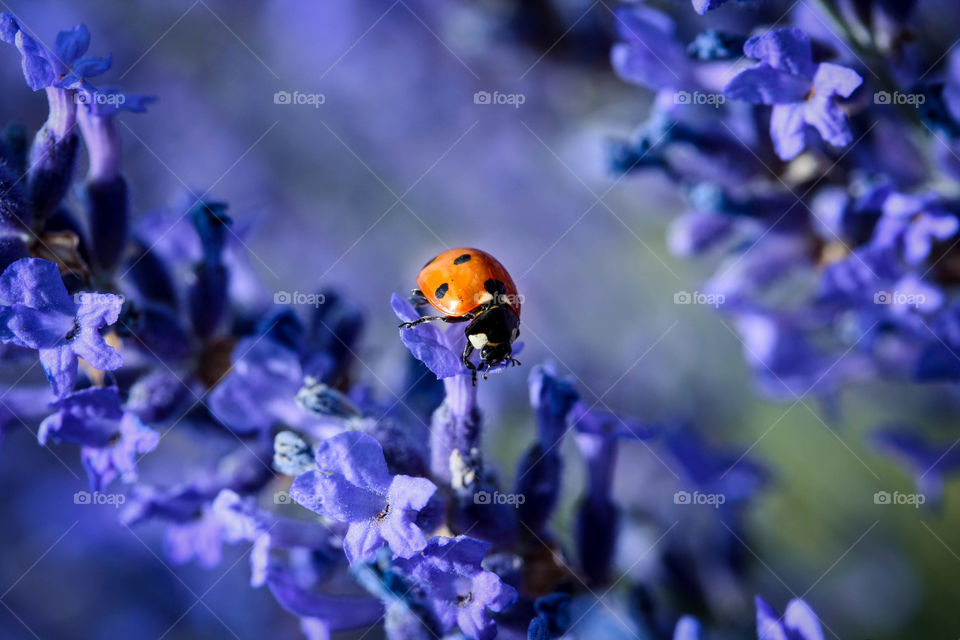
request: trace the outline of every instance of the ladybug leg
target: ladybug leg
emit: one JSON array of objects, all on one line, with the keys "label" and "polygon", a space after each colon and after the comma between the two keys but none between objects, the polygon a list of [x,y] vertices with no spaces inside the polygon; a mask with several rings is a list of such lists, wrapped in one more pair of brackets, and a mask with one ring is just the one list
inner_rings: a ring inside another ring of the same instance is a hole
[{"label": "ladybug leg", "polygon": [[409,298],[408,299],[415,307],[426,306],[429,302],[420,289],[413,289]]},{"label": "ladybug leg", "polygon": [[399,326],[400,328],[409,329],[424,323],[429,322],[435,320],[443,320],[447,319],[443,316],[423,316],[418,319],[414,321],[401,323]]},{"label": "ladybug leg", "polygon": [[477,386],[477,366],[469,359],[475,349],[468,339],[461,357],[463,364],[471,371],[472,377],[472,382],[473,386]]},{"label": "ladybug leg", "polygon": [[416,321],[401,323],[398,327],[408,329],[430,321],[439,320],[449,324],[465,322],[473,320],[474,316],[471,314],[467,314],[463,316],[422,316]]}]

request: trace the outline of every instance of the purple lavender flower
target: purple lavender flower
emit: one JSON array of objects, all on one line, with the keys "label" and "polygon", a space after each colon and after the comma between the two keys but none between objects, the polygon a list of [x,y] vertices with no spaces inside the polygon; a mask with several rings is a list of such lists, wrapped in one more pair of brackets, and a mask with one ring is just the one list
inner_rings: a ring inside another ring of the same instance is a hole
[{"label": "purple lavender flower", "polygon": [[908,265],[915,266],[927,260],[935,243],[945,241],[955,236],[960,228],[960,222],[955,215],[947,211],[940,205],[938,194],[909,195],[891,192],[883,204],[883,214],[877,223],[872,241],[873,245],[883,248],[890,247],[899,250]]},{"label": "purple lavender flower", "polygon": [[0,276],[0,298],[7,306],[0,308],[0,338],[3,342],[38,350],[41,364],[56,395],[63,396],[73,389],[77,375],[78,358],[83,358],[91,367],[101,370],[114,370],[121,366],[121,355],[106,343],[100,333],[100,329],[117,321],[122,301],[117,295],[86,293],[71,297],[67,292],[56,265],[41,259],[25,258],[12,263]]},{"label": "purple lavender flower", "polygon": [[84,24],[58,33],[53,51],[49,50],[25,31],[15,17],[9,13],[2,13],[0,17],[0,39],[9,44],[14,44],[21,53],[23,73],[28,85],[35,90],[50,87],[72,89],[89,86],[85,79],[105,73],[110,67],[112,62],[111,57],[103,58],[84,56],[90,44],[90,35]]},{"label": "purple lavender flower", "polygon": [[433,537],[422,552],[408,559],[397,559],[394,563],[396,569],[405,576],[426,601],[429,610],[443,633],[448,633],[457,627],[469,638],[476,640],[492,640],[497,634],[497,627],[488,610],[495,612],[503,611],[515,602],[518,594],[514,588],[503,583],[497,575],[482,568],[481,564],[488,548],[489,544],[464,536],[453,538]]},{"label": "purple lavender flower", "polygon": [[416,523],[417,514],[425,507],[437,488],[434,484],[425,478],[389,474],[381,446],[373,437],[359,432],[345,432],[318,444],[315,455],[318,469],[298,476],[291,487],[290,496],[302,506],[337,521],[350,524],[343,544],[349,563],[368,560],[386,543],[397,556],[410,557],[425,547],[426,539]]},{"label": "purple lavender flower", "polygon": [[829,144],[838,147],[849,145],[853,139],[846,116],[837,101],[838,97],[849,98],[862,82],[861,76],[851,69],[831,63],[813,64],[811,40],[803,31],[792,27],[768,32],[752,38],[744,46],[744,55],[760,60],[760,63],[743,71],[730,81],[724,91],[727,98],[758,104],[773,105],[770,130],[777,154],[784,160],[794,159],[807,145],[805,130],[807,124],[813,126]]},{"label": "purple lavender flower", "polygon": [[758,640],[825,640],[819,620],[816,615],[807,603],[800,599],[794,599],[789,602],[784,614],[781,618],[772,607],[757,595],[756,599]]},{"label": "purple lavender flower", "polygon": [[76,122],[77,105],[76,92],[88,97],[95,89],[86,79],[101,74],[110,68],[112,59],[84,56],[90,44],[90,34],[84,25],[58,33],[53,51],[48,49],[27,33],[12,14],[4,13],[0,15],[0,40],[15,45],[21,53],[23,73],[28,85],[34,90],[45,89],[51,112],[44,127],[38,132],[31,150],[31,158],[27,186],[27,198],[32,210],[35,225],[40,228],[46,217],[53,213],[69,188],[78,145],[77,136],[72,132]]},{"label": "purple lavender flower", "polygon": [[38,434],[39,443],[44,444],[50,439],[82,445],[81,457],[90,479],[92,490],[101,491],[118,477],[127,484],[137,479],[136,462],[139,456],[152,451],[159,443],[159,434],[145,425],[133,414],[124,410],[116,387],[95,387],[75,392],[57,400],[52,406],[57,411],[42,422]]}]

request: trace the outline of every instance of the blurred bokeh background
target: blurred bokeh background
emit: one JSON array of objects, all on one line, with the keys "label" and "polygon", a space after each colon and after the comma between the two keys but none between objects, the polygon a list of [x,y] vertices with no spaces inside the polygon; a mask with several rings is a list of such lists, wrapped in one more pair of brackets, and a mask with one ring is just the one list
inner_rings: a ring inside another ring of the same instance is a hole
[{"label": "blurred bokeh background", "polygon": [[[122,115],[124,161],[137,216],[164,209],[181,214],[186,197],[205,194],[229,202],[256,273],[270,291],[338,289],[362,307],[368,321],[357,374],[382,395],[404,392],[403,352],[388,303],[391,292],[407,292],[424,260],[447,247],[476,246],[493,253],[512,271],[524,298],[524,365],[550,361],[577,379],[584,399],[651,422],[690,419],[709,440],[767,465],[774,483],[747,511],[752,589],[780,606],[792,596],[805,596],[839,638],[955,638],[960,532],[956,491],[936,510],[875,506],[874,491],[912,490],[908,476],[864,446],[864,432],[877,424],[904,421],[948,435],[958,410],[954,391],[942,386],[917,389],[881,384],[849,390],[830,411],[809,397],[791,403],[767,403],[753,393],[734,328],[707,306],[674,304],[675,293],[696,291],[704,269],[672,257],[664,244],[666,223],[682,202],[665,181],[652,174],[615,178],[606,171],[605,141],[629,132],[649,109],[650,95],[615,78],[609,66],[613,3],[583,1],[352,0],[175,0],[131,3],[118,0],[9,0],[0,4],[46,41],[63,28],[83,21],[93,34],[92,54],[115,56],[107,82],[160,97],[146,115]],[[158,528],[125,529],[111,509],[74,506],[72,494],[86,486],[75,450],[41,449],[25,428],[9,432],[0,450],[4,501],[0,507],[0,638],[298,638],[296,623],[264,590],[250,590],[245,549],[231,547],[217,569],[169,565]],[[479,391],[489,427],[486,445],[507,478],[534,432],[523,369],[494,377]],[[617,498],[633,513],[672,509],[675,489],[658,456],[640,444],[627,444],[621,453]],[[45,98],[23,86],[15,50],[0,50],[0,121],[18,120],[34,131],[46,119]],[[569,455],[573,476],[559,521],[561,530],[580,491],[576,456]],[[476,104],[477,91],[522,96],[522,104]],[[284,104],[277,92],[322,95],[322,104]],[[652,536],[638,523],[631,536]],[[741,612],[749,625],[752,614],[749,601]],[[177,447],[176,433],[162,446]],[[624,570],[636,559],[619,558]]]}]

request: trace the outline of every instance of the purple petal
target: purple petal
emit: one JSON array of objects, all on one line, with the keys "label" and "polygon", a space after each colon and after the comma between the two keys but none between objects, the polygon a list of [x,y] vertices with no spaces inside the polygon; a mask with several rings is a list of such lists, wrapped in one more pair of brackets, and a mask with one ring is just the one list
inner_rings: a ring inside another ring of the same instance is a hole
[{"label": "purple petal", "polygon": [[311,471],[296,477],[290,489],[290,495],[294,501],[308,509],[340,522],[357,522],[370,520],[376,517],[386,506],[385,497],[359,487],[349,482],[341,475],[336,473],[328,475],[320,471]]},{"label": "purple petal", "polygon": [[136,482],[138,475],[136,465],[138,456],[153,450],[159,442],[159,434],[142,423],[133,414],[125,414],[120,425],[121,436],[116,443],[102,448],[84,447],[81,452],[81,459],[90,479],[93,491],[100,491],[119,476],[124,483]]},{"label": "purple petal", "polygon": [[61,397],[72,391],[76,381],[78,360],[72,349],[67,344],[52,348],[39,350],[39,360],[53,391],[56,396]]},{"label": "purple petal", "polygon": [[771,135],[777,155],[783,160],[790,160],[800,154],[806,145],[804,127],[804,118],[805,104],[785,104],[773,106],[771,116],[770,127]]},{"label": "purple petal", "polygon": [[301,631],[308,640],[330,640],[331,629],[325,620],[319,618],[305,617],[300,620]]},{"label": "purple petal", "polygon": [[806,602],[801,599],[793,599],[787,606],[784,617],[784,623],[788,630],[793,632],[798,639],[807,640],[824,640],[824,635],[818,618]]},{"label": "purple petal", "polygon": [[56,311],[41,311],[18,303],[3,310],[2,317],[4,332],[4,341],[33,349],[41,349],[50,348],[64,341],[69,332],[74,328],[74,321],[72,317]]},{"label": "purple petal", "polygon": [[724,90],[724,94],[728,99],[743,101],[755,104],[765,104],[769,105],[785,103],[794,103],[803,101],[812,88],[809,80],[765,64],[759,64],[741,72],[728,83]]},{"label": "purple petal", "polygon": [[676,34],[673,20],[665,13],[643,6],[628,7],[617,10],[615,20],[621,42],[616,43],[611,51],[611,62],[614,69],[625,80],[655,90],[672,87],[685,86],[690,72],[690,62],[683,45]]},{"label": "purple petal", "polygon": [[189,522],[172,524],[168,525],[165,534],[165,543],[167,555],[174,564],[184,564],[194,559],[204,567],[213,567],[219,564],[221,557],[221,528],[217,520],[208,513]]},{"label": "purple petal", "polygon": [[346,597],[330,595],[313,591],[301,585],[302,580],[290,569],[284,568],[271,571],[267,581],[268,586],[281,606],[298,616],[323,619],[334,630],[344,630],[373,624],[382,616],[383,606],[379,600],[369,597]]},{"label": "purple petal", "polygon": [[353,564],[359,561],[369,561],[384,544],[385,539],[382,533],[380,524],[376,520],[372,519],[358,522],[352,522],[343,541],[343,548],[349,563]]},{"label": "purple petal", "polygon": [[495,622],[487,613],[483,607],[475,604],[472,604],[460,609],[457,614],[457,624],[465,636],[474,640],[493,640],[497,635],[498,630]]},{"label": "purple petal", "polygon": [[758,640],[789,640],[776,612],[771,606],[764,601],[761,597],[756,596],[757,622],[757,632]]},{"label": "purple petal", "polygon": [[85,25],[81,24],[71,29],[63,30],[58,33],[54,47],[54,55],[59,59],[60,63],[69,66],[84,54],[88,50],[90,42],[90,35]]},{"label": "purple petal", "polygon": [[437,489],[436,485],[427,479],[399,475],[394,478],[387,495],[388,514],[382,525],[382,534],[395,554],[404,558],[408,558],[424,549],[426,545],[426,538],[416,522],[419,511],[424,508]]},{"label": "purple petal", "polygon": [[767,32],[749,39],[744,46],[744,54],[749,57],[760,60],[777,69],[807,78],[812,78],[814,74],[811,43],[809,36],[801,30],[794,28],[784,28]]},{"label": "purple petal", "polygon": [[41,259],[33,258],[23,258],[9,265],[0,276],[0,298],[8,303],[18,303],[42,311],[56,311],[70,316],[74,315],[75,304],[67,292],[56,264]]},{"label": "purple petal", "polygon": [[267,431],[274,425],[281,422],[293,426],[301,422],[307,415],[297,406],[295,398],[304,378],[298,355],[293,351],[268,338],[253,338],[240,341],[234,351],[233,367],[228,375],[211,392],[209,405],[214,415],[230,429],[241,434]]},{"label": "purple petal", "polygon": [[925,213],[920,215],[907,227],[904,238],[905,246],[905,258],[909,264],[918,264],[928,258],[934,241],[942,241],[953,237],[957,232],[960,225],[956,217],[951,214],[929,214]]},{"label": "purple petal", "polygon": [[348,431],[323,441],[317,445],[315,457],[319,471],[327,475],[331,473],[342,476],[349,483],[382,496],[386,495],[391,479],[381,445],[377,440],[368,434],[356,431]]},{"label": "purple petal", "polygon": [[853,140],[853,136],[850,130],[845,113],[839,105],[829,97],[817,94],[806,106],[803,112],[805,121],[816,128],[825,141],[834,146],[841,147],[849,145]]},{"label": "purple petal", "polygon": [[[443,330],[430,324],[424,324],[411,329],[400,329],[400,339],[411,352],[413,356],[422,362],[440,379],[447,378],[467,373],[467,369],[460,360],[460,355],[449,348],[450,341]],[[391,300],[391,305],[395,314],[402,322],[411,322],[417,320],[420,316],[410,302],[393,293]],[[459,331],[455,327],[447,331]]]},{"label": "purple petal", "polygon": [[2,27],[0,27],[0,34],[5,42],[15,45],[21,54],[23,73],[28,85],[35,90],[51,86],[55,79],[56,75],[49,59],[47,50],[38,42],[22,31],[19,23],[9,13],[3,13],[2,18]]},{"label": "purple petal", "polygon": [[813,80],[817,96],[829,97],[837,95],[847,98],[862,84],[863,80],[859,74],[850,68],[830,63],[821,63],[818,67]]},{"label": "purple petal", "polygon": [[75,296],[75,300],[79,303],[76,312],[77,319],[80,326],[98,328],[116,323],[123,304],[123,298],[112,294],[96,293],[80,293]]},{"label": "purple petal", "polygon": [[473,591],[475,599],[486,607],[495,612],[501,612],[516,602],[518,595],[516,590],[511,586],[504,583],[497,574],[491,571],[483,571],[473,579]]},{"label": "purple petal", "polygon": [[120,421],[123,415],[120,397],[116,387],[92,387],[71,394],[57,401],[52,405],[56,412],[43,421],[38,432],[39,443],[45,444],[51,435],[58,441],[94,447],[105,447],[120,433]]},{"label": "purple petal", "polygon": [[99,331],[93,328],[83,328],[70,344],[75,355],[82,358],[92,367],[99,370],[114,370],[120,368],[122,364],[122,357],[120,353],[107,344]]},{"label": "purple petal", "polygon": [[411,302],[395,293],[391,295],[391,306],[394,312],[401,321],[406,322],[412,322],[418,319],[420,316]]}]

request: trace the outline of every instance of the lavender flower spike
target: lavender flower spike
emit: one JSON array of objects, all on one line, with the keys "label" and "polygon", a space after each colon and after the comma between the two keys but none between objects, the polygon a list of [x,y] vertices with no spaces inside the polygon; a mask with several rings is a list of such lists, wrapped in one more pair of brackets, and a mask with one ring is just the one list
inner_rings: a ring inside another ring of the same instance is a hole
[{"label": "lavender flower spike", "polygon": [[82,103],[78,110],[78,120],[88,154],[90,167],[85,188],[92,251],[98,267],[106,271],[114,270],[121,258],[128,239],[129,229],[129,198],[126,180],[119,173],[120,146],[114,117],[122,110],[140,113],[146,111],[146,104],[153,101],[154,97],[123,93],[117,90],[98,90],[88,94],[78,92],[77,97]]},{"label": "lavender flower spike", "polygon": [[117,321],[123,299],[111,294],[83,293],[70,297],[54,263],[34,258],[23,258],[10,265],[0,276],[0,300],[8,306],[0,307],[0,341],[38,350],[41,364],[56,396],[63,396],[73,389],[77,375],[78,358],[83,358],[93,369],[114,370],[121,366],[121,355],[106,343],[100,333],[100,329]]},{"label": "lavender flower spike", "polygon": [[27,33],[12,14],[4,13],[0,15],[0,40],[15,45],[21,54],[23,71],[26,82],[33,90],[46,89],[50,110],[47,122],[37,134],[31,152],[30,170],[27,182],[28,200],[33,210],[35,228],[41,229],[43,221],[61,202],[70,184],[79,140],[72,130],[76,124],[77,102],[77,90],[87,95],[94,89],[86,79],[101,74],[111,68],[111,57],[103,58],[84,56],[90,44],[90,34],[84,25],[59,32],[53,50],[49,50]]},{"label": "lavender flower spike", "polygon": [[624,438],[645,439],[651,437],[652,431],[642,425],[623,420],[609,412],[591,409],[581,402],[572,410],[571,419],[577,430],[576,441],[587,465],[589,480],[587,493],[577,513],[577,544],[583,570],[590,580],[599,584],[607,581],[610,565],[615,549],[620,517],[619,510],[610,496],[612,487],[618,440]]},{"label": "lavender flower spike", "polygon": [[553,367],[548,365],[540,365],[533,368],[529,380],[530,400],[537,413],[538,438],[520,461],[518,468],[516,494],[525,496],[525,500],[518,508],[520,520],[538,535],[545,525],[556,505],[562,482],[562,463],[559,444],[567,428],[567,416],[577,402],[579,397],[572,380],[558,377]]},{"label": "lavender flower spike", "polygon": [[762,62],[743,71],[731,80],[724,91],[727,98],[758,104],[774,105],[769,127],[776,151],[781,160],[791,160],[806,147],[805,127],[812,125],[830,145],[840,147],[848,145],[854,140],[844,112],[837,102],[837,97],[848,98],[862,83],[862,77],[850,68],[829,63],[813,64],[810,37],[796,27],[774,30],[749,39],[744,46],[744,54]]},{"label": "lavender flower spike", "polygon": [[[462,459],[468,458],[472,450],[479,446],[481,417],[476,405],[477,388],[472,385],[470,374],[459,358],[466,339],[462,331],[455,327],[445,330],[429,324],[424,324],[411,329],[400,329],[401,339],[415,357],[420,360],[439,378],[443,380],[446,396],[442,405],[435,410],[431,422],[431,471],[434,477],[449,482],[454,481],[451,466],[456,451]],[[391,301],[394,312],[401,321],[408,322],[415,320],[420,316],[408,301],[394,294]]]},{"label": "lavender flower spike", "polygon": [[411,557],[426,546],[426,538],[414,521],[438,488],[427,479],[400,475],[390,476],[381,446],[373,437],[360,432],[348,431],[321,442],[316,451],[317,469],[298,476],[291,487],[290,495],[298,504],[332,519],[349,524],[344,543],[344,550],[350,563],[372,559],[376,551],[386,544],[400,557]]}]

